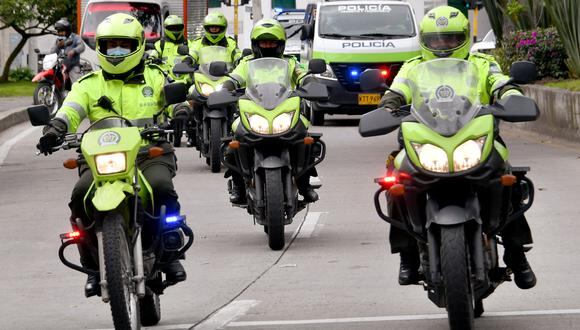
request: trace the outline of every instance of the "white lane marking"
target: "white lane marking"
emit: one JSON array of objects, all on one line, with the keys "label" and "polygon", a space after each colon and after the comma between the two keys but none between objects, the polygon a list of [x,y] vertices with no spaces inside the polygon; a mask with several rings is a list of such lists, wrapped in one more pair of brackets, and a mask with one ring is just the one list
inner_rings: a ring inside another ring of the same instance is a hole
[{"label": "white lane marking", "polygon": [[0,146],[0,165],[1,167],[4,162],[4,161],[12,147],[22,139],[34,131],[38,129],[38,127],[31,127],[27,129],[26,129],[10,139]]},{"label": "white lane marking", "polygon": [[[327,212],[309,212],[306,217],[302,225],[297,228],[296,231],[300,230],[300,231],[297,238],[308,238],[312,236],[312,234],[316,228],[316,227],[321,215]],[[295,232],[293,236],[297,234]]]},{"label": "white lane marking", "polygon": [[232,321],[245,314],[252,308],[260,303],[259,301],[255,300],[235,300],[220,310],[208,319],[194,328],[196,330],[211,330],[220,329]]},{"label": "white lane marking", "polygon": [[[426,320],[446,319],[448,314],[427,314],[425,315],[407,315],[393,316],[371,317],[340,318],[330,319],[293,320],[281,321],[248,321],[232,322],[228,324],[228,327],[272,326],[295,325],[324,324],[349,323],[379,322],[400,321]],[[524,311],[502,312],[487,312],[483,314],[483,318],[488,317],[521,316],[546,315],[580,314],[580,309],[572,309],[568,310],[546,310]]]}]

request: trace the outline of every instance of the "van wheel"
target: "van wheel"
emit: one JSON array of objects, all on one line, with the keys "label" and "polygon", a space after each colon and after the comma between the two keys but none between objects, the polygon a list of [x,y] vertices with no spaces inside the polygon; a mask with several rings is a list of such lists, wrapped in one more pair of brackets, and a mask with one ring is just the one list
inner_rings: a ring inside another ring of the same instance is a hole
[{"label": "van wheel", "polygon": [[310,113],[310,117],[309,119],[312,125],[317,126],[323,126],[325,121],[324,116],[324,112],[320,111],[319,109],[314,102],[311,102]]}]

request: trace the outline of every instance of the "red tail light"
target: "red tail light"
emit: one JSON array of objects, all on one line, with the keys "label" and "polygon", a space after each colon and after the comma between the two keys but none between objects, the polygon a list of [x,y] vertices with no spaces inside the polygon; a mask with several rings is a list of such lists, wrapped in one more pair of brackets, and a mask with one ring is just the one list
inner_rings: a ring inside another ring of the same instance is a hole
[{"label": "red tail light", "polygon": [[63,233],[65,234],[60,234],[60,238],[63,239],[76,239],[80,238],[81,234],[79,231],[72,231],[74,232]]},{"label": "red tail light", "polygon": [[389,70],[384,69],[386,70],[381,70],[381,73],[382,77],[386,77],[384,78],[388,77],[389,72],[387,71]]}]

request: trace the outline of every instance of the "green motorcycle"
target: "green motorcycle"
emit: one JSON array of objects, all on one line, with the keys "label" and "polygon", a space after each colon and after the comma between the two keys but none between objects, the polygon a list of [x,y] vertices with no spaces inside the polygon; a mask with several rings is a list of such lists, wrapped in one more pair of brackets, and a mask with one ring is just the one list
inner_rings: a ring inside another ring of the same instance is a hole
[{"label": "green motorcycle", "polygon": [[[511,270],[498,264],[498,235],[507,224],[518,219],[531,207],[534,197],[533,183],[526,175],[530,168],[513,166],[508,162],[509,151],[497,136],[499,120],[514,122],[533,121],[540,115],[536,103],[530,98],[518,95],[509,96],[491,105],[482,105],[479,100],[480,80],[477,67],[471,62],[454,59],[441,59],[422,63],[410,70],[409,77],[413,94],[411,106],[393,113],[380,108],[362,116],[358,132],[364,137],[386,134],[400,127],[404,147],[388,165],[387,176],[374,180],[380,187],[374,197],[377,213],[384,220],[415,238],[420,252],[420,261],[423,285],[429,297],[437,306],[446,308],[451,329],[474,329],[474,319],[483,313],[483,299],[489,296],[503,281],[510,280]],[[510,83],[525,83],[535,79],[535,66],[527,61],[512,65]],[[379,72],[368,71],[362,74],[361,83],[365,89],[377,88],[383,81]],[[384,213],[380,197],[386,194],[388,215]]]},{"label": "green motorcycle", "polygon": [[229,107],[209,109],[206,104],[208,96],[221,89],[221,84],[228,78],[212,76],[209,72],[210,64],[216,61],[222,61],[226,63],[228,71],[232,69],[231,56],[229,56],[225,47],[217,46],[202,47],[199,53],[199,68],[194,74],[194,85],[190,89],[190,97],[196,104],[193,112],[197,141],[196,145],[201,154],[206,158],[206,162],[214,173],[219,172],[221,167],[221,139],[229,135],[230,131],[229,128],[233,121],[233,115],[235,107],[229,106]]},{"label": "green motorcycle", "polygon": [[[161,318],[159,297],[167,286],[175,284],[163,280],[161,267],[181,257],[193,242],[193,233],[186,223],[185,216],[178,214],[166,214],[164,205],[160,210],[154,210],[153,195],[150,185],[136,165],[138,158],[154,158],[164,154],[164,149],[158,146],[146,147],[157,142],[164,142],[169,131],[158,126],[152,118],[152,126],[140,130],[132,121],[119,116],[111,116],[95,122],[83,134],[67,134],[61,145],[52,149],[76,149],[80,153],[78,159],[68,159],[63,163],[66,168],[73,169],[84,165],[91,169],[94,181],[85,198],[85,209],[91,221],[90,225],[77,220],[76,226],[78,230],[60,235],[62,245],[59,249],[59,258],[66,266],[86,274],[100,276],[100,295],[104,303],[110,303],[115,329],[140,329],[141,325],[150,326],[157,324]],[[68,261],[64,255],[65,248],[85,241],[90,246],[93,258],[98,261],[99,269],[87,269]],[[44,105],[28,108],[29,119],[34,126],[46,125],[50,120],[49,111]],[[176,89],[166,86],[164,95],[185,95],[186,89],[181,83],[182,87]]]},{"label": "green motorcycle", "polygon": [[[234,153],[235,162],[230,162],[225,157],[223,165],[242,176],[245,182],[248,204],[243,206],[264,229],[268,236],[269,247],[274,250],[281,250],[285,245],[284,226],[291,223],[295,215],[309,203],[298,198],[298,190],[296,182],[308,174],[310,170],[324,159],[326,150],[324,142],[320,139],[322,134],[311,133],[307,131],[309,123],[300,113],[300,99],[321,100],[328,98],[328,94],[325,86],[315,82],[308,83],[293,90],[290,78],[290,69],[287,61],[277,58],[260,58],[249,62],[249,74],[245,91],[228,92],[224,91],[210,95],[207,103],[210,108],[221,108],[237,103],[239,110],[239,117],[232,126],[234,137],[225,138],[224,153]],[[226,63],[213,62],[211,66],[212,75],[222,76],[227,74]],[[318,73],[327,69],[323,60],[312,60],[309,66],[309,73]]]}]

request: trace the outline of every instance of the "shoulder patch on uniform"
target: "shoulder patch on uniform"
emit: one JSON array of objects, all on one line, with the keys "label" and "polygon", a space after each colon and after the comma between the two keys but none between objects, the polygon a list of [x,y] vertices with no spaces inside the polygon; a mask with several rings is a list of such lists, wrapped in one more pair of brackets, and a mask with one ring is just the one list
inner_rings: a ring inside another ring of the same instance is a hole
[{"label": "shoulder patch on uniform", "polygon": [[411,58],[404,62],[407,63],[415,61],[423,59],[422,58],[421,54],[420,56],[419,54],[418,56]]},{"label": "shoulder patch on uniform", "polygon": [[80,82],[94,76],[99,72],[101,71],[99,69],[98,71],[94,71],[87,74],[86,74],[80,78],[79,77],[78,82]]}]

